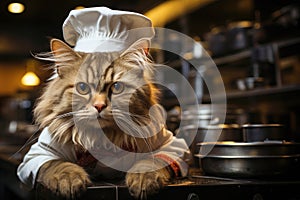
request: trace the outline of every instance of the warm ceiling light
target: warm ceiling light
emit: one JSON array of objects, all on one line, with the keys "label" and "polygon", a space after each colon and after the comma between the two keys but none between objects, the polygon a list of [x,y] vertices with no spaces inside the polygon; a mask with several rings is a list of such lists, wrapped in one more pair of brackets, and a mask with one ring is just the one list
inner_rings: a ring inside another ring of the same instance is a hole
[{"label": "warm ceiling light", "polygon": [[150,10],[145,13],[146,16],[150,18],[152,22],[154,27],[162,27],[164,26],[168,23],[179,17],[189,13],[212,2],[216,1],[214,0],[170,0],[162,3]]},{"label": "warm ceiling light", "polygon": [[23,77],[22,76],[21,83],[26,86],[36,86],[40,84],[40,80],[39,78],[35,73],[31,72],[27,72]]},{"label": "warm ceiling light", "polygon": [[19,3],[12,3],[8,5],[8,11],[12,13],[21,13],[23,12],[25,8],[23,4]]},{"label": "warm ceiling light", "polygon": [[77,10],[84,9],[86,7],[82,6],[78,6],[74,9]]}]

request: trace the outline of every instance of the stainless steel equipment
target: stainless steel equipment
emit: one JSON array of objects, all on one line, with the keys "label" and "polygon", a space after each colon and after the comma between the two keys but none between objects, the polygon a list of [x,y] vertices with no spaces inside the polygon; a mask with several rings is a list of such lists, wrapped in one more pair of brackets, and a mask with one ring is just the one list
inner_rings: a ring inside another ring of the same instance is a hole
[{"label": "stainless steel equipment", "polygon": [[247,142],[264,141],[267,140],[284,140],[288,139],[286,135],[287,135],[284,131],[284,126],[281,124],[245,124],[243,125],[242,126],[243,135],[243,139],[246,143]]},{"label": "stainless steel equipment", "polygon": [[[199,160],[199,164],[204,173],[220,176],[233,177],[270,177],[296,175],[300,173],[300,143],[288,142],[278,142],[275,141],[271,142],[244,142],[240,143],[236,142],[198,143],[200,149],[200,153],[195,155]],[[205,147],[213,149],[206,155],[200,154],[205,151]]]}]

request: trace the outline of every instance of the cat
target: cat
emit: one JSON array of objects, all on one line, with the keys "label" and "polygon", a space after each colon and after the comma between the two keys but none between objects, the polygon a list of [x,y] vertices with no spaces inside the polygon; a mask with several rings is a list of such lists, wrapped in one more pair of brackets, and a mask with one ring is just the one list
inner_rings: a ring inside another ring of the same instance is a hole
[{"label": "cat", "polygon": [[[104,151],[113,151],[119,148],[132,153],[147,153],[151,156],[136,160],[132,164],[122,156],[115,159],[120,163],[116,167],[122,164],[129,165],[128,170],[114,170],[121,172],[131,195],[138,199],[144,199],[148,196],[156,193],[172,179],[177,176],[185,176],[187,172],[187,165],[181,158],[189,150],[184,141],[173,136],[171,132],[167,130],[164,124],[165,117],[162,107],[158,105],[159,91],[153,83],[154,65],[148,53],[142,49],[129,50],[121,55],[112,53],[84,53],[76,52],[61,40],[52,39],[50,43],[51,53],[38,56],[38,58],[55,62],[53,68],[56,72],[45,88],[42,95],[38,100],[34,111],[35,121],[43,131],[37,143],[33,145],[18,168],[18,175],[23,182],[34,185],[38,182],[56,194],[68,198],[75,198],[84,192],[97,176],[97,163],[103,157],[90,153],[97,144]],[[98,171],[102,177],[109,177],[110,174],[98,167]],[[81,160],[80,153],[87,154],[89,159]],[[109,143],[113,144],[114,148],[106,147]],[[107,156],[110,161],[113,157]]]}]

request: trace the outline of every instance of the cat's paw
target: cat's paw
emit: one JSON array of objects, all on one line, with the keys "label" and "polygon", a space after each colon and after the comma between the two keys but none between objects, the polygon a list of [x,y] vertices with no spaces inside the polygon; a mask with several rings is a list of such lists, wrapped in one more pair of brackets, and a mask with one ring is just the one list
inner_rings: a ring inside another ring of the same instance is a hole
[{"label": "cat's paw", "polygon": [[67,162],[57,161],[50,161],[43,165],[40,170],[38,176],[38,180],[42,185],[46,187],[54,193],[58,195],[69,199],[77,197],[86,190],[87,185],[91,184],[91,182],[88,175],[83,168],[75,164]]},{"label": "cat's paw", "polygon": [[165,169],[155,171],[142,173],[127,173],[126,178],[126,185],[128,186],[129,192],[134,198],[139,199],[147,199],[147,196],[150,196],[159,192],[159,190],[163,188],[164,185],[169,181],[170,177],[168,173]]}]

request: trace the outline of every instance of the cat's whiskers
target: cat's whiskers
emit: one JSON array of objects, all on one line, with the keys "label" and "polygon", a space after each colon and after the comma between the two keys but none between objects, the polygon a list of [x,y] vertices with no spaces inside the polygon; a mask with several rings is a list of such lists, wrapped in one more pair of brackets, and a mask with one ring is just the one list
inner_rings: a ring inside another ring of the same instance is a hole
[{"label": "cat's whiskers", "polygon": [[85,110],[80,110],[78,111],[73,111],[69,112],[59,115],[58,115],[55,117],[59,119],[63,118],[75,115],[76,114],[83,113],[87,111]]},{"label": "cat's whiskers", "polygon": [[134,117],[141,120],[149,120],[149,117],[146,115],[141,115],[135,114],[121,110],[118,109],[114,109],[111,114],[113,117],[116,113],[116,115],[120,114],[121,116],[128,117]]},{"label": "cat's whiskers", "polygon": [[56,118],[59,119],[68,117],[72,116],[77,117],[94,118],[95,118],[96,115],[93,113],[92,113],[87,109],[82,109],[84,110],[80,110],[68,112],[60,115],[57,115]]},{"label": "cat's whiskers", "polygon": [[[150,120],[149,116],[145,115],[141,115],[135,114],[125,111],[118,109],[114,109],[110,112],[108,112],[101,116],[101,118],[106,118],[113,117],[117,122],[121,129],[125,133],[129,133],[133,137],[129,137],[134,141],[129,140],[125,142],[132,146],[136,146],[132,144],[138,144],[138,140],[134,135],[143,140],[149,153],[153,154],[153,150],[152,146],[147,139],[152,133],[148,132],[153,129],[147,128],[146,122]],[[69,112],[56,116],[56,119],[60,119],[68,117],[75,117],[78,122],[84,120],[89,120],[96,119],[99,114],[92,111],[88,109],[78,110]],[[60,130],[66,130],[74,125],[74,120],[71,120],[64,123]],[[133,122],[132,118],[138,119]]]}]

